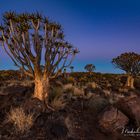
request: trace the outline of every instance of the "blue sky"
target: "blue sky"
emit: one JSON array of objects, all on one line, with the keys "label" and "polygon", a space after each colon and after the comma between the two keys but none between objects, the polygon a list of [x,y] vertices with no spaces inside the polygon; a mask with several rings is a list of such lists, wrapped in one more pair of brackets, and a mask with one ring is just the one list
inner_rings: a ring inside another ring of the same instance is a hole
[{"label": "blue sky", "polygon": [[[111,64],[111,58],[115,57],[124,52],[133,51],[140,54],[140,0],[0,0],[0,15],[6,11],[13,10],[19,12],[31,12],[38,11],[47,16],[54,21],[58,21],[63,26],[65,35],[67,40],[72,43],[75,47],[79,48],[80,52],[73,63],[75,71],[83,71],[86,64],[91,63],[95,64],[96,68],[96,71],[103,72],[120,73],[118,72],[123,72],[117,69],[113,68],[115,67]],[[0,69],[15,69],[13,64],[3,50],[0,50]]]}]

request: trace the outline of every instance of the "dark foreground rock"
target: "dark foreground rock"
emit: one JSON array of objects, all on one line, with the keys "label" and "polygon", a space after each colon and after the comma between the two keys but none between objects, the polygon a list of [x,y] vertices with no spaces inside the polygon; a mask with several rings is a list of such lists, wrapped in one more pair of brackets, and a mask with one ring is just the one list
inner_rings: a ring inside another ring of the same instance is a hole
[{"label": "dark foreground rock", "polygon": [[105,109],[101,114],[100,113],[98,119],[99,121],[99,128],[102,132],[109,133],[111,132],[112,133],[120,129],[121,129],[127,125],[129,120],[123,113],[116,108],[112,107],[114,106],[110,106],[106,108]]},{"label": "dark foreground rock", "polygon": [[[93,99],[89,99],[77,96],[77,98],[67,100],[66,106],[62,109],[54,111],[47,109],[43,109],[43,104],[39,100],[31,98],[33,91],[29,92],[30,90],[30,85],[26,90],[22,85],[18,85],[13,87],[13,91],[11,93],[12,87],[8,89],[6,94],[0,96],[0,140],[138,140],[140,137],[125,137],[119,132],[118,135],[114,135],[115,133],[111,128],[113,125],[113,130],[118,131],[118,128],[127,124],[128,118],[122,113],[115,108],[111,107],[110,109],[104,110],[104,114],[102,111],[108,104],[108,101],[99,97],[95,98],[93,95]],[[22,134],[15,133],[14,125],[12,123],[6,122],[6,118],[11,108],[16,108],[21,106],[27,114],[33,113],[35,116],[32,127],[26,132]],[[99,120],[101,125],[98,128],[97,125],[98,120],[97,117],[101,111],[102,112],[101,116]],[[110,131],[113,133],[108,134],[108,131]],[[104,131],[104,134],[101,130],[101,127]],[[19,86],[18,90],[14,89]],[[17,92],[22,88],[21,92]],[[106,125],[104,125],[106,121]]]},{"label": "dark foreground rock", "polygon": [[118,102],[116,106],[132,120],[136,122],[135,123],[137,124],[138,127],[140,124],[140,97],[135,97],[133,98],[127,97],[125,98],[124,98]]}]

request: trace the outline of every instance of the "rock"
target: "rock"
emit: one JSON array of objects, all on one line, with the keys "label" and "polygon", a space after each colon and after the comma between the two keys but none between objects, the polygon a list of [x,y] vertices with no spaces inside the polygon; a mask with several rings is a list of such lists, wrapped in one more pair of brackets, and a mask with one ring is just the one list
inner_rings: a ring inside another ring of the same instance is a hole
[{"label": "rock", "polygon": [[86,93],[88,94],[83,97],[83,98],[88,100],[89,99],[93,97],[94,96],[96,96],[96,94],[89,92],[90,93]]},{"label": "rock", "polygon": [[[66,126],[67,126],[68,130],[68,135],[67,133],[68,137],[68,138],[72,138],[74,140],[85,140],[83,137],[85,136],[85,132],[87,132],[83,129],[86,129],[87,130],[87,128],[85,124],[81,121],[80,116],[78,116],[78,117],[73,114],[69,114],[65,119],[64,121]],[[90,139],[88,138],[86,137],[86,139]],[[88,130],[89,131],[89,128]]]},{"label": "rock", "polygon": [[74,119],[72,115],[72,114],[68,116],[65,118],[65,123],[69,131],[68,132],[68,136],[71,137],[75,137],[74,127],[73,122],[74,124]]},{"label": "rock", "polygon": [[107,83],[107,85],[106,85],[108,88],[112,86],[111,83]]},{"label": "rock", "polygon": [[3,89],[3,90],[5,94],[16,94],[14,93],[22,94],[26,92],[27,91],[27,87],[25,87],[18,85],[20,86],[9,86]]},{"label": "rock", "polygon": [[87,83],[86,87],[90,89],[94,89],[99,88],[99,85],[95,82],[91,82]]},{"label": "rock", "polygon": [[103,132],[108,133],[117,132],[117,130],[121,129],[128,123],[129,119],[120,111],[118,109],[113,107],[114,106],[110,106],[106,108],[105,109],[105,110],[99,114],[98,119],[98,123],[99,129]]},{"label": "rock", "polygon": [[84,94],[84,90],[77,87],[74,87],[74,91],[73,95],[78,96],[83,96]]},{"label": "rock", "polygon": [[126,93],[129,91],[128,88],[119,88],[119,90],[118,88],[119,92]]},{"label": "rock", "polygon": [[94,82],[92,82],[90,83],[92,88],[97,88],[99,86]]},{"label": "rock", "polygon": [[63,139],[67,136],[68,130],[66,126],[62,123],[58,122],[53,122],[51,125],[50,130],[51,134],[55,137],[59,139],[62,138],[60,139],[64,138]]},{"label": "rock", "polygon": [[99,112],[104,109],[104,108],[108,106],[109,103],[107,99],[106,99],[102,97],[99,96],[91,98],[88,102],[88,108],[93,111],[98,113]]},{"label": "rock", "polygon": [[131,119],[136,121],[136,122],[139,127],[140,121],[140,97],[134,97],[136,96],[132,97],[134,96],[128,96],[130,97],[126,97],[117,102],[116,106],[124,113]]},{"label": "rock", "polygon": [[32,84],[25,86],[24,85],[26,84],[22,85],[19,83],[14,83],[12,84],[9,86],[10,85],[5,86],[0,89],[0,95],[11,95],[15,96],[15,94],[19,95],[20,97],[21,95],[24,96],[26,94],[28,94],[28,96],[32,94],[34,90],[34,88],[33,84],[31,85]]},{"label": "rock", "polygon": [[111,95],[111,91],[109,90],[103,90],[104,93],[106,97],[110,96]]},{"label": "rock", "polygon": [[66,90],[74,88],[73,87],[73,85],[71,84],[66,84],[63,86],[63,90]]},{"label": "rock", "polygon": [[4,92],[5,91],[0,91],[0,96],[7,96],[9,94]]}]

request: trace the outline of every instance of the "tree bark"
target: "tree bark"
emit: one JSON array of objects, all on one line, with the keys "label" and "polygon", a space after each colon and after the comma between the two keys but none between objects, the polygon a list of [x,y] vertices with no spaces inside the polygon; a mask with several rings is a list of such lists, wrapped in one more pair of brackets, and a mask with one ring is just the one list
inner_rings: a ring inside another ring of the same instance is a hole
[{"label": "tree bark", "polygon": [[126,83],[126,87],[128,87],[134,89],[134,80],[133,76],[129,75],[128,75]]},{"label": "tree bark", "polygon": [[46,100],[48,98],[49,86],[49,79],[47,78],[42,78],[40,79],[35,79],[35,86],[34,93],[33,97],[36,98],[37,98],[42,101]]}]

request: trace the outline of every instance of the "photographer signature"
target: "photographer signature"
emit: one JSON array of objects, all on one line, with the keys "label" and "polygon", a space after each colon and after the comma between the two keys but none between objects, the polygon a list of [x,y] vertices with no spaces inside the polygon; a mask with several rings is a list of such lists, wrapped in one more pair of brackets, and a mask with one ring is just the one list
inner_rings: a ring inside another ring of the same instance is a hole
[{"label": "photographer signature", "polygon": [[121,134],[123,134],[125,136],[140,136],[140,127],[136,128],[135,129],[133,128],[129,129],[131,128],[127,129],[129,128],[123,128]]}]

